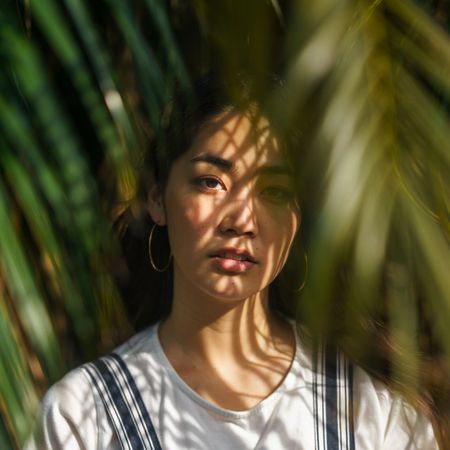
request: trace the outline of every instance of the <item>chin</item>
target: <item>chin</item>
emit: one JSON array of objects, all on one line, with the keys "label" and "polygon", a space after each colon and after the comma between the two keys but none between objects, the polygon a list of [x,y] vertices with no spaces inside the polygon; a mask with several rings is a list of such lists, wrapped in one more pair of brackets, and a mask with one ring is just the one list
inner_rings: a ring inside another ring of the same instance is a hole
[{"label": "chin", "polygon": [[256,287],[252,289],[244,285],[247,284],[245,280],[235,277],[231,279],[219,280],[213,288],[207,289],[206,293],[210,296],[219,300],[227,302],[240,302],[245,300],[256,295],[266,288],[256,288]]}]

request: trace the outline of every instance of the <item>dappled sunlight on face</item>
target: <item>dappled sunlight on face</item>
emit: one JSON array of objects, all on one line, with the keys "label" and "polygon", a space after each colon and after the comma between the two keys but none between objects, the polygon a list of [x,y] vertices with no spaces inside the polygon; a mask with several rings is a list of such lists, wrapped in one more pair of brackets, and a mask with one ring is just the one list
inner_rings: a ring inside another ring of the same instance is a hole
[{"label": "dappled sunlight on face", "polygon": [[300,222],[295,197],[293,175],[281,149],[265,118],[247,113],[227,112],[215,117],[203,125],[191,148],[173,163],[164,195],[165,216],[174,260],[174,292],[196,293],[223,300],[243,300],[266,288],[283,267]]}]

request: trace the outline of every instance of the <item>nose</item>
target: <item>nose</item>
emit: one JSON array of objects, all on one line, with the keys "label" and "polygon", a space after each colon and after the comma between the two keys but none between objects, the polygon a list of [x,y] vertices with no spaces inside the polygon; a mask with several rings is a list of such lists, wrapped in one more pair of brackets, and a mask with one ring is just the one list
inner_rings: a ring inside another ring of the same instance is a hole
[{"label": "nose", "polygon": [[255,206],[250,192],[247,192],[230,199],[227,205],[223,205],[222,218],[219,227],[220,231],[222,234],[239,236],[246,235],[253,237],[258,233],[258,223],[256,215]]}]

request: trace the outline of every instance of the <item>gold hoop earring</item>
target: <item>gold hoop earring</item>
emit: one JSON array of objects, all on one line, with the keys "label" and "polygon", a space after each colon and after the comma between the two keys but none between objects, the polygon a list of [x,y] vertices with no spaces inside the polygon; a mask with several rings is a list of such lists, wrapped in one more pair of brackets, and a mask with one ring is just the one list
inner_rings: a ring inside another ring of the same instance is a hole
[{"label": "gold hoop earring", "polygon": [[308,276],[308,257],[306,252],[304,252],[305,268],[305,275],[303,281],[300,286],[296,289],[295,288],[294,292],[299,292],[303,290],[306,284]]},{"label": "gold hoop earring", "polygon": [[156,222],[152,227],[152,228],[149,235],[148,245],[148,249],[149,257],[152,268],[156,271],[161,273],[166,271],[168,268],[171,262],[172,258],[172,253],[170,252],[168,261],[164,267],[162,268],[157,267],[153,258],[152,253],[152,249],[151,249],[153,234],[156,227]]}]

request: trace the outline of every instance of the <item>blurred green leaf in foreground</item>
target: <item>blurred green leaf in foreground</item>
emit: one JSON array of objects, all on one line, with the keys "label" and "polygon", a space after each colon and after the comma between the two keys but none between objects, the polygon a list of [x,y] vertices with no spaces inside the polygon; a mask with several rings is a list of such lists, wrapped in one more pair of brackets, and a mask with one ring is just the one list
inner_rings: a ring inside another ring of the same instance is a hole
[{"label": "blurred green leaf in foreground", "polygon": [[305,289],[298,294],[299,318],[315,331],[331,336],[368,370],[385,373],[407,395],[424,400],[444,426],[450,418],[450,247],[449,203],[450,185],[450,129],[449,125],[450,71],[449,13],[446,1],[418,4],[403,0],[367,1],[359,0],[272,1],[166,2],[159,0],[112,1],[54,0],[6,1],[0,11],[0,285],[0,448],[20,448],[32,428],[34,414],[45,390],[69,369],[108,350],[132,331],[109,271],[119,252],[111,228],[112,219],[131,203],[138,189],[137,170],[150,139],[159,139],[159,117],[176,84],[188,88],[191,79],[211,67],[225,75],[242,70],[258,73],[277,71],[287,82],[270,102],[276,116],[293,135],[304,218],[301,234],[308,251],[309,270]]}]

